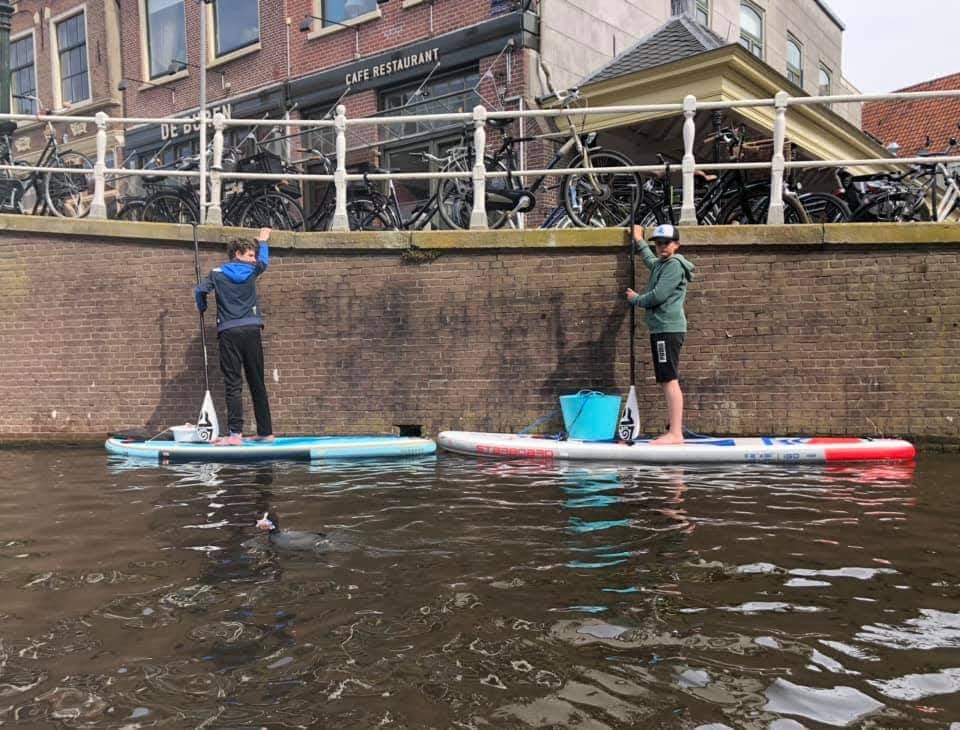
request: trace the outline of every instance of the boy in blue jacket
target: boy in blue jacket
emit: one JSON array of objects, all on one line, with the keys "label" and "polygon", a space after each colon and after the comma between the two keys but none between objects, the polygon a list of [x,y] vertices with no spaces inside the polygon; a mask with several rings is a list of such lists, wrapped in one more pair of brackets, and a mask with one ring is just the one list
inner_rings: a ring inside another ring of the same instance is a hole
[{"label": "boy in blue jacket", "polygon": [[213,290],[216,298],[220,365],[224,379],[229,435],[215,440],[215,445],[238,445],[242,443],[243,419],[242,386],[244,373],[252,397],[258,434],[252,440],[270,441],[274,439],[269,405],[264,377],[264,361],[261,332],[264,325],[257,298],[256,279],[266,270],[269,260],[268,240],[271,232],[271,228],[261,228],[256,242],[235,238],[228,246],[229,261],[213,270],[195,289],[196,304],[201,313],[207,309],[207,295]]}]

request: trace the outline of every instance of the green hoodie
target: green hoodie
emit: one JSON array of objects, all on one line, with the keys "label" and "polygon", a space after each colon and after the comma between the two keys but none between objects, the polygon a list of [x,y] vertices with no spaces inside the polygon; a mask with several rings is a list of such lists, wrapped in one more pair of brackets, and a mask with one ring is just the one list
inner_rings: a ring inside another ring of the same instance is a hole
[{"label": "green hoodie", "polygon": [[644,292],[632,303],[646,310],[645,319],[651,334],[670,333],[684,333],[688,330],[684,309],[684,302],[688,282],[693,279],[694,265],[679,254],[675,254],[662,261],[647,245],[641,245],[640,250],[644,263],[651,272],[648,284]]}]

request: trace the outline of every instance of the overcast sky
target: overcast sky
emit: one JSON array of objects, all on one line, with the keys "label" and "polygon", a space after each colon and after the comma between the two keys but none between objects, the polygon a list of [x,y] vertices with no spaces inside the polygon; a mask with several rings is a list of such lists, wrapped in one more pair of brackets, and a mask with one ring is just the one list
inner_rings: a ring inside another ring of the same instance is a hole
[{"label": "overcast sky", "polygon": [[882,93],[953,73],[960,73],[960,32],[960,0],[825,0],[828,5],[844,23],[843,76],[864,93]]}]

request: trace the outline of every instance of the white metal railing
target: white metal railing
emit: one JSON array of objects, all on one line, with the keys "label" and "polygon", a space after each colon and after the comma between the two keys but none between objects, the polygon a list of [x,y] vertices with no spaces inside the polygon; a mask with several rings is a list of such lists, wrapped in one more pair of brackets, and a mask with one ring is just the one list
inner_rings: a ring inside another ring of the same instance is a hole
[{"label": "white metal railing", "polygon": [[[486,229],[485,189],[487,179],[508,176],[563,176],[583,173],[583,168],[523,169],[508,172],[486,170],[483,162],[486,149],[486,122],[491,119],[612,115],[647,113],[678,113],[683,115],[682,195],[680,225],[697,225],[694,197],[695,170],[744,169],[767,169],[771,171],[768,223],[782,223],[784,219],[783,189],[784,171],[795,168],[831,168],[853,166],[888,166],[960,162],[960,155],[867,159],[786,161],[784,156],[787,116],[790,107],[854,102],[910,100],[960,97],[960,89],[882,94],[793,97],[782,91],[772,98],[701,102],[689,94],[680,103],[492,111],[478,104],[472,112],[348,118],[344,105],[337,106],[334,120],[229,119],[219,112],[205,119],[214,129],[210,170],[185,171],[162,169],[164,176],[199,178],[199,187],[204,190],[209,176],[210,200],[200,212],[202,222],[215,225],[222,224],[222,181],[234,179],[333,181],[335,188],[335,210],[330,230],[348,231],[347,186],[350,181],[373,180],[472,178],[474,193],[470,229]],[[464,122],[473,124],[474,167],[470,172],[395,172],[371,174],[348,174],[346,170],[346,133],[349,126],[380,126],[421,121],[430,122]],[[223,170],[224,131],[230,126],[278,126],[313,129],[327,127],[334,129],[336,166],[333,174],[280,174],[228,172]],[[697,164],[694,153],[697,112],[757,107],[774,109],[772,156],[770,162],[732,162]],[[107,127],[118,125],[200,122],[200,116],[163,118],[111,117],[100,111],[93,117],[48,115],[0,114],[0,120],[67,122],[93,122],[96,126],[96,159],[93,170],[94,189],[89,216],[100,219],[107,218],[105,199],[107,175],[156,176],[161,170],[106,167]],[[666,172],[666,164],[591,168],[597,173]],[[0,165],[0,170],[77,173],[75,168],[61,168]]]}]

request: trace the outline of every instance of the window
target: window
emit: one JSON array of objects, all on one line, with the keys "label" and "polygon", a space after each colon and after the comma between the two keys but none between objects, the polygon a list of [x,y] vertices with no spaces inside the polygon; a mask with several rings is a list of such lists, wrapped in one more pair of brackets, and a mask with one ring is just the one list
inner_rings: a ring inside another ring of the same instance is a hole
[{"label": "window", "polygon": [[709,27],[710,23],[710,7],[709,0],[696,0],[695,9],[695,20],[706,27]]},{"label": "window", "polygon": [[819,67],[818,86],[818,95],[823,96],[830,95],[832,92],[832,75],[830,69],[821,63]]},{"label": "window", "polygon": [[786,63],[787,76],[789,80],[798,86],[803,87],[803,57],[802,46],[792,35],[788,34],[787,38]]},{"label": "window", "polygon": [[334,24],[346,21],[373,11],[377,9],[377,0],[319,0],[320,10],[319,14],[323,19],[323,25]]},{"label": "window", "polygon": [[740,8],[740,44],[746,48],[752,54],[762,59],[764,54],[763,43],[763,19],[759,10],[747,2],[742,2]]},{"label": "window", "polygon": [[214,22],[215,54],[219,56],[225,55],[231,52],[259,42],[260,38],[259,0],[217,0],[213,6]]},{"label": "window", "polygon": [[[11,91],[13,95],[36,96],[36,85],[33,35],[29,34],[20,39],[11,42],[10,49],[11,77]],[[35,102],[28,99],[13,98],[11,108],[14,113],[33,114],[37,111]]]},{"label": "window", "polygon": [[[392,116],[450,113],[460,113],[471,110],[476,104],[483,103],[475,89],[479,81],[479,73],[474,72],[463,75],[458,75],[432,80],[421,88],[418,84],[384,93],[381,98],[381,108],[383,112]],[[393,124],[383,127],[385,143],[396,139],[430,132],[434,130],[456,126],[453,122],[441,121],[435,122],[422,121]]]},{"label": "window", "polygon": [[56,24],[57,43],[60,78],[60,100],[62,104],[76,103],[89,99],[90,95],[86,40],[85,13],[82,12]]},{"label": "window", "polygon": [[184,0],[145,0],[145,13],[147,20],[147,34],[149,73],[150,79],[165,75],[172,60],[186,60]]}]

